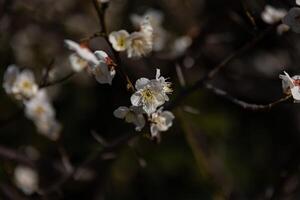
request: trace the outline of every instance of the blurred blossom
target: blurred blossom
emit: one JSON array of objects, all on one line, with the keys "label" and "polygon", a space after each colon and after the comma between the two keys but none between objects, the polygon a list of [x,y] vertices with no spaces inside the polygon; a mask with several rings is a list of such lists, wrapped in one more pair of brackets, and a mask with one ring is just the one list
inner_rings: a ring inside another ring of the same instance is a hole
[{"label": "blurred blossom", "polygon": [[176,39],[175,40],[173,44],[173,47],[171,49],[171,54],[173,57],[177,57],[183,55],[188,48],[189,48],[192,43],[192,39],[188,36],[184,36],[180,37]]},{"label": "blurred blossom", "polygon": [[286,32],[290,30],[290,27],[288,25],[284,24],[281,24],[277,26],[277,32],[280,36],[281,35]]},{"label": "blurred blossom", "polygon": [[300,0],[296,0],[296,4],[299,5],[300,5]]},{"label": "blurred blossom", "polygon": [[14,96],[16,99],[20,100],[25,98],[26,99],[33,97],[37,92],[38,90],[38,86],[35,81],[34,75],[30,70],[26,69],[20,72],[18,68],[14,65],[10,65],[7,69],[4,75],[4,79],[3,86],[7,94]]},{"label": "blurred blossom", "polygon": [[39,178],[37,172],[31,168],[30,167],[22,166],[20,165],[15,168],[14,174],[14,178],[16,186],[22,190],[25,194],[30,195],[37,191],[38,187]]},{"label": "blurred blossom", "polygon": [[73,70],[77,72],[82,70],[88,66],[88,64],[95,65],[99,62],[98,61],[96,57],[86,46],[82,45],[79,44],[71,40],[66,40],[64,41],[68,49],[69,49],[75,53],[73,54],[71,54],[70,57],[70,62],[72,66]]},{"label": "blurred blossom", "polygon": [[152,9],[149,9],[144,15],[140,15],[134,14],[131,15],[130,18],[134,26],[137,27],[141,24],[144,18],[148,17],[152,27],[153,27],[153,50],[156,51],[160,51],[165,47],[167,38],[167,34],[166,30],[162,27],[162,23],[164,18],[163,13],[160,11]]},{"label": "blurred blossom", "polygon": [[273,24],[280,21],[287,13],[287,11],[283,9],[281,9],[275,8],[269,5],[266,5],[263,12],[261,13],[261,17],[264,22],[269,24]]},{"label": "blurred blossom", "polygon": [[109,0],[98,0],[99,3],[109,3],[111,1]]},{"label": "blurred blossom", "polygon": [[299,103],[300,101],[300,76],[297,75],[292,77],[292,79],[289,75],[289,74],[284,71],[284,75],[279,75],[279,76],[282,80],[282,84],[283,92],[286,94],[292,94],[293,98],[294,98],[295,102]]},{"label": "blurred blossom", "polygon": [[151,136],[154,137],[159,137],[159,133],[162,131],[166,131],[172,126],[174,117],[173,113],[172,113],[169,111],[163,111],[161,107],[160,109],[159,109],[155,112],[151,114],[151,119],[150,117],[151,125],[150,124]]},{"label": "blurred blossom", "polygon": [[129,37],[129,33],[125,30],[121,30],[119,31],[115,31],[109,34],[109,40],[113,47],[116,51],[125,51],[127,48]]},{"label": "blurred blossom", "polygon": [[288,14],[284,17],[282,21],[283,21],[283,23],[290,27],[292,30],[293,31],[297,33],[300,33],[300,23],[299,19],[300,15],[300,8],[297,8],[295,7],[290,10],[289,10]]},{"label": "blurred blossom", "polygon": [[129,107],[122,106],[120,107],[113,112],[114,116],[121,119],[126,119],[124,120],[128,123],[132,123],[136,126],[135,130],[140,132],[145,125],[145,120],[143,115],[143,111],[141,107],[137,107],[133,106]]},{"label": "blurred blossom", "polygon": [[44,135],[50,139],[55,140],[59,137],[59,135],[61,128],[60,124],[56,121],[55,116],[55,111],[53,107],[49,101],[48,96],[45,90],[40,90],[35,97],[25,102],[25,112],[26,116],[34,122],[39,132],[43,135]]},{"label": "blurred blossom", "polygon": [[140,28],[141,29],[139,32],[135,32],[131,33],[129,37],[129,41],[127,50],[127,54],[129,58],[136,57],[140,57],[145,56],[151,52],[153,48],[153,29],[150,23],[149,18],[146,17],[141,23]]}]

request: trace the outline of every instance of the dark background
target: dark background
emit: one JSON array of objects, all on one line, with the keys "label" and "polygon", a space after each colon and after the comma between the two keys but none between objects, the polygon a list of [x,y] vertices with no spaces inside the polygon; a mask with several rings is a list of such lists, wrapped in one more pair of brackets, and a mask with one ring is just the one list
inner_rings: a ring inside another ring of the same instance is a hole
[{"label": "dark background", "polygon": [[[172,110],[176,117],[173,127],[169,131],[162,134],[162,141],[158,144],[149,139],[147,126],[140,135],[129,142],[95,159],[88,167],[91,177],[87,180],[69,180],[56,190],[46,195],[35,194],[27,199],[183,199],[300,199],[299,171],[300,153],[299,117],[299,105],[289,100],[267,111],[248,111],[222,98],[216,96],[210,91],[201,88],[191,94]],[[129,59],[121,52],[122,65],[132,80],[142,77],[151,78],[155,76],[155,68],[159,67],[165,77],[169,77],[173,83],[174,93],[170,96],[171,100],[177,96],[183,88],[179,84],[175,69],[176,64],[181,66],[188,85],[191,85],[233,52],[250,42],[270,26],[261,20],[260,15],[266,4],[288,9],[296,5],[293,1],[231,0],[111,0],[106,16],[106,23],[109,31],[123,29],[134,30],[129,18],[132,13],[142,14],[149,8],[156,8],[166,15],[162,26],[175,36],[188,35],[193,38],[193,44],[182,57],[169,59],[164,53],[154,53],[148,57],[135,60]],[[49,88],[57,114],[57,118],[63,125],[62,138],[59,145],[38,134],[33,123],[21,114],[15,115],[21,107],[0,89],[0,145],[22,154],[26,146],[33,146],[40,152],[37,169],[41,180],[40,188],[47,188],[62,178],[60,152],[62,145],[73,166],[79,166],[86,158],[104,148],[91,134],[91,131],[110,141],[127,134],[135,135],[133,126],[115,118],[112,113],[117,107],[130,104],[130,96],[121,77],[117,74],[111,86],[98,84],[93,78],[82,72],[61,84]],[[0,0],[0,81],[8,65],[14,63],[21,67],[33,69],[39,81],[43,69],[55,58],[53,78],[63,77],[71,71],[68,61],[69,51],[64,48],[63,40],[67,38],[77,41],[91,35],[100,29],[96,13],[90,0]],[[299,73],[300,40],[299,35],[290,31],[281,35],[272,31],[251,48],[234,59],[210,82],[237,98],[247,102],[259,104],[269,103],[282,97],[281,84],[278,76],[284,69],[293,75]],[[13,171],[19,161],[0,156],[0,184],[13,186]],[[108,45],[100,37],[89,42],[92,50],[101,49],[112,55]],[[192,59],[195,64],[191,67],[186,65],[187,59]],[[9,197],[1,190],[0,197],[4,199]]]}]

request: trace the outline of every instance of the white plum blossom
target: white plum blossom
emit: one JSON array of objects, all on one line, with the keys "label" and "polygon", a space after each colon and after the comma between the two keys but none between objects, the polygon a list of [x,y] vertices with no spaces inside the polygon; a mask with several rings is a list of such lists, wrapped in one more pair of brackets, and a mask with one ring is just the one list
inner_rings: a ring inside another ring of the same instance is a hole
[{"label": "white plum blossom", "polygon": [[74,71],[78,72],[84,69],[89,65],[96,65],[98,62],[98,60],[91,50],[89,50],[86,46],[82,45],[79,44],[71,40],[64,40],[65,43],[68,49],[74,52],[74,53],[70,55],[70,62]]},{"label": "white plum blossom", "polygon": [[20,165],[21,166],[17,166],[14,171],[14,180],[17,187],[22,190],[25,194],[30,195],[37,191],[38,189],[39,176],[38,175],[36,171],[29,167]]},{"label": "white plum blossom", "polygon": [[300,0],[296,0],[296,5],[300,5]]},{"label": "white plum blossom", "polygon": [[29,100],[24,103],[25,105],[25,114],[28,118],[34,122],[38,130],[38,132],[53,140],[55,140],[59,137],[59,133],[61,129],[61,128],[60,124],[56,121],[55,116],[55,111],[53,107],[49,101],[47,94],[45,90],[40,90],[36,95],[36,96]]},{"label": "white plum blossom", "polygon": [[176,38],[171,49],[172,51],[171,53],[173,57],[181,56],[191,45],[192,44],[192,40],[191,37],[187,36],[183,36]]},{"label": "white plum blossom", "polygon": [[261,13],[261,17],[264,22],[269,24],[273,24],[279,22],[287,13],[287,11],[283,9],[281,9],[275,8],[269,5],[266,5],[263,12]]},{"label": "white plum blossom", "polygon": [[289,74],[284,71],[284,74],[286,75],[279,75],[279,76],[282,80],[282,84],[283,92],[286,94],[292,94],[293,98],[294,98],[295,102],[300,102],[300,76],[296,76],[290,77]]},{"label": "white plum blossom", "polygon": [[137,91],[131,96],[131,102],[133,106],[141,106],[148,115],[156,111],[157,108],[165,103],[165,97],[162,91],[160,84],[156,81],[150,81],[149,79],[145,78],[141,78],[136,81],[135,87]]},{"label": "white plum blossom", "polygon": [[159,133],[163,131],[166,131],[172,126],[174,117],[173,113],[172,113],[169,111],[163,111],[161,107],[160,109],[159,109],[155,112],[151,114],[150,119],[151,123],[150,128],[152,138],[153,137],[159,137]]},{"label": "white plum blossom", "polygon": [[10,65],[6,71],[4,75],[4,79],[3,86],[7,94],[14,96],[16,99],[20,100],[25,98],[26,99],[33,97],[37,92],[38,90],[38,86],[35,81],[34,74],[28,69],[21,71],[14,65]]},{"label": "white plum blossom", "polygon": [[130,107],[121,106],[113,112],[114,116],[121,119],[126,119],[124,120],[128,123],[132,123],[136,126],[135,129],[137,131],[141,131],[142,129],[145,125],[145,119],[143,115],[143,110],[139,107],[132,106]]},{"label": "white plum blossom", "polygon": [[115,31],[110,33],[109,38],[109,40],[113,47],[116,51],[125,51],[127,49],[129,37],[129,33],[125,30],[121,30],[119,31]]},{"label": "white plum blossom", "polygon": [[89,72],[94,75],[95,79],[100,83],[102,84],[106,84],[106,83],[111,85],[112,83],[112,81],[116,73],[114,66],[115,65],[108,55],[103,51],[95,51],[94,53],[96,56],[98,60],[98,61],[97,65],[90,66],[88,69]]},{"label": "white plum blossom", "polygon": [[290,9],[286,16],[283,18],[282,22],[291,28],[291,30],[297,33],[300,33],[300,24],[299,20],[300,14],[300,8],[296,7],[295,7],[291,9]]}]

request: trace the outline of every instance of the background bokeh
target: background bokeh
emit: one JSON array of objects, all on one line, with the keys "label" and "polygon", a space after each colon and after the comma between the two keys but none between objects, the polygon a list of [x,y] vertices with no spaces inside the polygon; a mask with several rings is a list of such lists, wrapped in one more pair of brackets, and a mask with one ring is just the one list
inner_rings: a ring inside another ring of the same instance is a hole
[{"label": "background bokeh", "polygon": [[[157,144],[148,137],[149,132],[146,127],[142,133],[116,151],[108,152],[87,167],[80,180],[70,180],[59,189],[44,196],[37,194],[25,198],[32,199],[177,199],[189,200],[198,199],[300,199],[299,171],[300,157],[300,117],[299,106],[290,100],[275,107],[268,111],[258,112],[247,111],[203,88],[192,93],[172,110],[176,117],[173,127],[167,132],[163,133],[161,142]],[[187,85],[191,85],[230,54],[249,42],[260,33],[270,26],[262,21],[260,15],[267,3],[287,10],[296,5],[292,0],[279,1],[249,0],[111,0],[106,16],[106,23],[109,31],[124,29],[134,31],[134,27],[130,21],[130,15],[134,13],[142,14],[150,8],[162,11],[164,15],[163,27],[175,37],[188,34],[193,40],[192,45],[183,56],[169,58],[168,52],[157,52],[145,58],[137,59],[129,59],[121,53],[122,64],[132,81],[142,77],[153,78],[157,67],[162,70],[162,74],[173,82],[174,93],[171,98],[175,98],[183,86],[179,84],[175,66],[181,67]],[[133,126],[115,118],[112,113],[118,106],[130,104],[128,92],[121,76],[117,75],[111,86],[98,84],[93,78],[82,72],[63,83],[48,88],[56,110],[58,119],[63,125],[62,137],[60,146],[37,133],[32,122],[18,112],[21,107],[0,89],[0,134],[0,145],[28,155],[28,146],[34,147],[39,153],[39,162],[40,188],[47,188],[57,181],[63,176],[60,149],[62,145],[72,164],[76,166],[103,146],[96,141],[92,133],[99,135],[109,141],[113,141],[123,135],[136,134]],[[7,66],[13,63],[21,67],[32,69],[39,81],[43,70],[54,59],[54,67],[49,76],[53,79],[63,77],[71,71],[68,56],[70,52],[62,45],[65,38],[79,41],[100,30],[98,19],[91,0],[0,0],[0,82]],[[280,81],[278,76],[284,69],[291,74],[299,74],[300,50],[300,41],[298,33],[289,32],[279,35],[273,30],[254,46],[230,62],[210,83],[247,102],[259,104],[269,103],[283,96]],[[13,186],[13,170],[19,163],[0,157],[0,186],[8,184]],[[104,39],[96,38],[89,42],[91,49],[100,49],[112,54]],[[0,199],[10,198],[1,189]]]}]

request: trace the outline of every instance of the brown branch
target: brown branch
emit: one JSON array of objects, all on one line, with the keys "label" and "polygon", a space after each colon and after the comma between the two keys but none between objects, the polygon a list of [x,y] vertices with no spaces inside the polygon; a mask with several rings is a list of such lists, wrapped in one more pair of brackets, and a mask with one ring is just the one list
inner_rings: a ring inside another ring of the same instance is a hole
[{"label": "brown branch", "polygon": [[1,158],[10,160],[19,163],[17,164],[21,164],[29,166],[35,168],[36,165],[35,162],[30,159],[25,155],[18,152],[12,149],[2,146],[0,146],[0,156]]},{"label": "brown branch", "polygon": [[53,82],[48,82],[44,84],[40,85],[40,88],[44,88],[56,85],[62,83],[66,81],[72,77],[77,73],[74,72],[69,73],[71,74],[66,75],[66,76],[61,78],[57,80],[51,81]]},{"label": "brown branch", "polygon": [[244,45],[240,48],[235,51],[228,56],[216,66],[212,68],[212,70],[208,72],[205,76],[197,81],[192,85],[191,86],[186,88],[181,91],[180,92],[175,99],[166,106],[167,109],[171,109],[177,106],[178,104],[192,93],[199,89],[203,87],[206,82],[214,78],[220,71],[222,69],[227,66],[227,64],[250,49],[252,48],[259,42],[267,35],[277,27],[278,23],[267,28],[262,32],[259,34],[249,42]]},{"label": "brown branch", "polygon": [[246,102],[236,98],[229,94],[225,91],[221,89],[217,88],[210,84],[205,84],[205,88],[211,91],[216,95],[220,97],[224,98],[228,100],[234,104],[241,107],[246,110],[255,111],[262,111],[269,110],[275,106],[290,99],[291,95],[288,95],[281,98],[273,102],[266,104],[254,104]]},{"label": "brown branch", "polygon": [[50,187],[43,189],[42,188],[39,192],[40,195],[47,195],[60,190],[67,182],[80,175],[82,169],[83,169],[90,165],[97,160],[101,159],[103,161],[102,156],[106,154],[111,152],[115,152],[121,149],[121,147],[128,143],[130,140],[139,135],[137,134],[132,134],[131,132],[125,134],[111,142],[106,144],[105,147],[101,150],[96,151],[91,154],[74,169],[71,173],[67,174],[52,185]]}]

